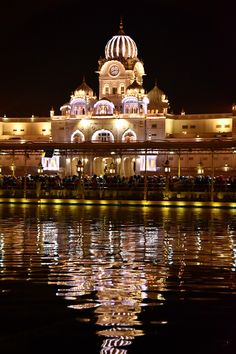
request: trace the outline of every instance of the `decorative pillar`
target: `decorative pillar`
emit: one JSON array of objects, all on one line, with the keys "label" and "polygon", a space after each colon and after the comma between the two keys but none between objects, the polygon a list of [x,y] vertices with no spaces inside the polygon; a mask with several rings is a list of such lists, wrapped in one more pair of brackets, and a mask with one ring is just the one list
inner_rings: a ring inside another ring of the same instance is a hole
[{"label": "decorative pillar", "polygon": [[211,200],[213,203],[214,199],[214,151],[212,151],[212,162],[211,166],[212,164],[211,169],[211,190],[210,192],[211,196]]},{"label": "decorative pillar", "polygon": [[178,153],[178,177],[181,177],[181,166],[180,153]]},{"label": "decorative pillar", "polygon": [[145,148],[145,162],[144,177],[144,200],[147,200],[147,196],[148,192],[147,187],[147,148]]},{"label": "decorative pillar", "polygon": [[27,181],[26,177],[27,179],[27,153],[25,150],[24,157],[24,178],[23,193],[23,197],[26,198]]}]

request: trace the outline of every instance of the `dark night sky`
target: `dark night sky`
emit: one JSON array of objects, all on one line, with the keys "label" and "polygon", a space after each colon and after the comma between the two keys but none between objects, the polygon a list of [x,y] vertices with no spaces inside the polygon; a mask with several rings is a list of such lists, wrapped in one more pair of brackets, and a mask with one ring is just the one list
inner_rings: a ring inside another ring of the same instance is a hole
[{"label": "dark night sky", "polygon": [[98,60],[100,56],[104,57],[104,48],[109,39],[118,32],[120,16],[123,16],[125,33],[135,41],[138,49],[138,57],[143,60],[145,70],[144,87],[148,92],[154,85],[155,81],[168,97],[172,112],[178,114],[183,107],[186,113],[205,113],[230,112],[232,103],[236,101],[236,36],[235,13],[232,2],[224,1],[217,5],[215,1],[165,0],[145,1],[140,5],[133,1],[103,1],[94,3],[71,0],[50,0],[30,1],[9,1],[0,5],[1,16],[0,27],[1,52],[0,59],[0,115],[15,116],[48,116],[52,105],[58,115],[60,106],[69,100],[71,92],[75,90],[85,76],[86,81],[98,94],[98,76],[95,72],[98,68]]}]

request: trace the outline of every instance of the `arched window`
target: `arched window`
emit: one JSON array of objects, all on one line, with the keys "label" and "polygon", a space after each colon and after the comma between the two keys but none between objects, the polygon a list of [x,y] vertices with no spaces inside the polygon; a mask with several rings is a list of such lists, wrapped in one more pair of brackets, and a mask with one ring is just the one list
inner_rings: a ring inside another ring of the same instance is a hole
[{"label": "arched window", "polygon": [[71,142],[76,143],[80,143],[84,141],[85,139],[84,135],[81,131],[77,130],[72,134],[71,138]]},{"label": "arched window", "polygon": [[122,141],[125,142],[129,142],[136,141],[137,139],[136,133],[130,129],[129,129],[123,134],[122,139]]},{"label": "arched window", "polygon": [[108,130],[103,130],[105,129],[101,130],[100,130],[94,133],[92,137],[92,141],[101,142],[114,142],[114,137],[112,133]]},{"label": "arched window", "polygon": [[99,115],[106,114],[113,114],[113,112],[114,108],[115,108],[113,103],[106,99],[103,99],[99,101],[94,105],[94,107],[96,114],[101,114]]}]

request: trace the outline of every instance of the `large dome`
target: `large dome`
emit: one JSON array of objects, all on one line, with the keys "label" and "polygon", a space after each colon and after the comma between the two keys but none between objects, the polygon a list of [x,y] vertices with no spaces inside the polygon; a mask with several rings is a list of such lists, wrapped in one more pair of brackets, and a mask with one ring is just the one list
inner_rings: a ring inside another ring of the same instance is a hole
[{"label": "large dome", "polygon": [[106,47],[105,48],[105,56],[107,60],[118,59],[123,58],[127,59],[128,58],[137,58],[138,53],[136,44],[133,39],[132,39],[124,33],[122,20],[121,19],[120,25],[120,29],[118,33],[118,35],[113,36],[107,43]]}]

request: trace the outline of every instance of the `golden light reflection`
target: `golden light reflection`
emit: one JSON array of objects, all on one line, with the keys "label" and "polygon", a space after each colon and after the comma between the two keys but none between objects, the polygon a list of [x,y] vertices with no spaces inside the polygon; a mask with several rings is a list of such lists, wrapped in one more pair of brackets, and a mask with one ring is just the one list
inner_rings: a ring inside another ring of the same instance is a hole
[{"label": "golden light reflection", "polygon": [[[144,308],[155,307],[157,318],[152,318],[149,323],[159,326],[167,326],[170,318],[160,317],[158,310],[165,308],[170,293],[177,292],[183,302],[189,291],[199,294],[199,285],[201,281],[201,289],[216,290],[216,284],[220,283],[220,291],[228,291],[229,285],[233,287],[232,274],[236,268],[236,218],[235,211],[204,210],[199,208],[182,209],[164,208],[148,209],[150,208],[138,209],[131,207],[124,208],[104,206],[95,207],[89,206],[56,206],[50,207],[43,205],[36,207],[24,206],[19,214],[19,206],[10,207],[6,210],[2,208],[2,221],[0,229],[1,275],[5,279],[22,278],[21,269],[23,264],[28,281],[39,281],[38,273],[40,269],[48,284],[57,286],[57,295],[66,300],[69,308],[77,312],[77,321],[96,323],[96,334],[103,339],[100,353],[107,353],[112,350],[117,353],[125,353],[136,337],[145,335],[143,316]],[[222,274],[209,277],[205,271],[222,269]]]}]

